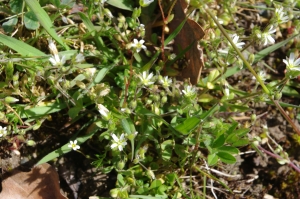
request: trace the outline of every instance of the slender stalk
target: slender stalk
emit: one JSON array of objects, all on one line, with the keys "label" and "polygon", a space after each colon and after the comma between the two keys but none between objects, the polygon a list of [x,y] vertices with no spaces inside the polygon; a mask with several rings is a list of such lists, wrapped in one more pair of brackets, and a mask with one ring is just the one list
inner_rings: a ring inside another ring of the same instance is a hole
[{"label": "slender stalk", "polygon": [[280,105],[277,100],[274,100],[272,94],[268,88],[267,88],[262,80],[253,69],[249,63],[242,54],[241,52],[236,46],[233,42],[229,35],[228,35],[226,31],[218,21],[211,11],[209,10],[207,6],[205,6],[205,10],[207,13],[213,20],[221,31],[230,43],[233,48],[237,53],[240,58],[241,58],[243,62],[251,73],[255,76],[256,80],[258,81],[262,88],[264,92],[268,95],[270,100],[272,101],[283,116],[290,124],[296,133],[300,135],[300,131],[299,130],[294,123],[285,112]]},{"label": "slender stalk", "polygon": [[236,46],[221,24],[220,24],[216,18],[208,8],[205,8],[205,10],[208,14],[214,21],[218,27],[221,31],[222,33],[227,39],[230,43],[233,48],[237,53],[238,55],[242,60],[250,72],[254,75],[256,79],[259,83],[266,94],[270,95],[271,94],[269,90],[265,85],[263,81],[261,79],[253,69],[249,63],[242,54],[241,52]]}]

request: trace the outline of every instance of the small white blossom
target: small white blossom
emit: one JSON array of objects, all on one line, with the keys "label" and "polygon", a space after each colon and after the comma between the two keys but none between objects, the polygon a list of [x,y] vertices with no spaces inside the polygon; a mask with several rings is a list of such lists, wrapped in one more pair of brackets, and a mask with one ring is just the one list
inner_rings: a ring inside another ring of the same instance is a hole
[{"label": "small white blossom", "polygon": [[145,25],[144,24],[140,24],[138,28],[140,32],[141,31],[145,31]]},{"label": "small white blossom", "polygon": [[81,148],[79,147],[81,146],[77,145],[77,140],[73,140],[75,141],[70,141],[70,145],[69,143],[68,147],[71,148],[76,151],[77,150]]},{"label": "small white blossom", "polygon": [[283,10],[283,7],[279,6],[281,7],[279,7],[275,9],[275,13],[276,21],[279,23],[277,24],[285,23],[289,21],[289,18]]},{"label": "small white blossom", "polygon": [[159,83],[162,84],[163,87],[169,87],[171,85],[172,81],[173,80],[168,78],[170,77],[166,76],[159,80]]},{"label": "small white blossom", "polygon": [[232,40],[236,47],[240,49],[242,48],[245,43],[243,42],[239,42],[239,36],[237,34],[233,34],[235,35],[232,35]]},{"label": "small white blossom", "polygon": [[[262,81],[265,81],[267,76],[266,72],[262,70],[258,72],[258,75]],[[256,77],[255,79],[254,75],[252,79],[256,80]],[[258,83],[258,82],[257,81],[257,83]]]},{"label": "small white blossom", "polygon": [[113,134],[111,135],[113,139],[113,144],[111,145],[111,149],[113,149],[117,147],[119,150],[120,151],[124,150],[123,149],[127,144],[126,139],[124,137],[124,133],[122,133],[119,139],[115,134]]},{"label": "small white blossom", "polygon": [[48,46],[50,50],[53,55],[58,55],[58,51],[55,44],[51,38],[49,41],[48,39],[48,44],[49,42]]},{"label": "small white blossom", "polygon": [[61,59],[58,54],[56,55],[55,53],[55,55],[49,58],[49,60],[53,66],[61,66],[65,64],[66,60],[65,56],[61,56],[63,57]]},{"label": "small white blossom", "polygon": [[295,54],[293,53],[291,53],[289,59],[287,56],[283,61],[286,65],[287,72],[290,77],[290,78],[294,78],[298,76],[299,74],[300,76],[300,58],[295,59]]},{"label": "small white blossom", "polygon": [[61,66],[65,64],[66,60],[65,56],[62,56],[62,58],[59,57],[58,52],[58,51],[55,44],[54,44],[53,40],[50,39],[48,42],[49,42],[49,45],[48,46],[53,56],[49,58],[49,60],[53,66]]},{"label": "small white blossom", "polygon": [[[243,42],[239,42],[239,36],[237,34],[233,34],[231,37],[234,44],[238,49],[241,49],[245,43]],[[217,50],[221,53],[225,53],[226,54],[232,49],[233,49],[230,43],[228,43],[230,47],[223,50]]]},{"label": "small white blossom", "polygon": [[182,90],[182,91],[186,97],[191,97],[196,94],[196,89],[194,87],[190,86],[186,86],[184,90]]},{"label": "small white blossom", "polygon": [[101,104],[99,104],[98,107],[98,109],[100,113],[105,119],[109,119],[109,113],[110,113],[108,109]]},{"label": "small white blossom", "polygon": [[134,39],[132,44],[131,42],[131,47],[135,49],[138,54],[141,50],[142,49],[147,50],[147,49],[145,45],[143,45],[145,41],[142,39],[139,41],[136,39]]},{"label": "small white blossom", "polygon": [[7,127],[4,127],[0,126],[0,137],[2,137],[6,136],[7,132]]},{"label": "small white blossom", "polygon": [[152,81],[153,75],[153,73],[150,73],[149,76],[145,70],[142,74],[139,74],[139,78],[140,78],[142,84],[146,86],[148,86],[155,83]]},{"label": "small white blossom", "polygon": [[84,55],[82,53],[78,53],[80,54],[77,54],[75,58],[75,62],[79,63],[84,61],[85,59]]},{"label": "small white blossom", "polygon": [[269,30],[268,31],[261,34],[261,44],[262,42],[264,46],[268,45],[269,44],[273,44],[275,43],[275,39],[272,36],[272,34],[276,32],[276,26],[274,29],[273,25],[271,25]]}]

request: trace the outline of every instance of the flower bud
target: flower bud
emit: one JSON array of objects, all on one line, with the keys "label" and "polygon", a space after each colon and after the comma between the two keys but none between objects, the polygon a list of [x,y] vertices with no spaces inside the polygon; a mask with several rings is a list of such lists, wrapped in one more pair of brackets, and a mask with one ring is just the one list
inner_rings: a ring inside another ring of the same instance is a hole
[{"label": "flower bud", "polygon": [[150,178],[154,180],[155,179],[155,175],[153,171],[150,169],[148,169],[146,173],[146,175]]},{"label": "flower bud", "polygon": [[250,116],[251,120],[252,123],[256,121],[257,117],[256,114],[253,114]]},{"label": "flower bud", "polygon": [[132,18],[135,19],[139,18],[141,14],[141,7],[137,8],[134,8],[132,15]]},{"label": "flower bud", "polygon": [[161,103],[163,104],[167,102],[168,99],[167,96],[163,96],[161,99]]},{"label": "flower bud", "polygon": [[129,105],[130,105],[130,108],[135,109],[137,106],[137,101],[136,100],[132,100]]},{"label": "flower bud", "polygon": [[110,196],[114,198],[117,198],[120,191],[119,188],[113,188],[115,189],[111,189],[110,192]]},{"label": "flower bud", "polygon": [[5,67],[6,80],[8,81],[13,79],[14,66],[12,61],[8,61],[8,62]]},{"label": "flower bud", "polygon": [[275,92],[274,95],[274,99],[277,100],[281,99],[282,95],[282,93],[280,92]]},{"label": "flower bud", "polygon": [[250,65],[252,65],[254,61],[255,57],[256,56],[252,53],[251,53],[248,58],[248,61]]},{"label": "flower bud", "polygon": [[109,9],[105,8],[104,10],[104,14],[109,18],[113,18],[114,17],[110,11]]},{"label": "flower bud", "polygon": [[117,168],[118,170],[122,170],[125,166],[125,162],[122,160],[120,160],[117,164]]},{"label": "flower bud", "polygon": [[10,103],[14,103],[19,101],[19,100],[13,97],[8,96],[6,97],[5,97],[4,101],[9,104]]},{"label": "flower bud", "polygon": [[32,140],[29,140],[26,142],[27,146],[35,146],[36,144],[36,142]]}]

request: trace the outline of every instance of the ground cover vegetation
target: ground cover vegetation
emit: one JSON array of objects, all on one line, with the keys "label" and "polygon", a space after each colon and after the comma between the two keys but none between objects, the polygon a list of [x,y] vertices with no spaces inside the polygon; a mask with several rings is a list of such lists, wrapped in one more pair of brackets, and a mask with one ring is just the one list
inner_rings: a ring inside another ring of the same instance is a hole
[{"label": "ground cover vegetation", "polygon": [[[278,1],[186,0],[80,0],[12,0],[1,1],[0,68],[0,120],[1,164],[3,181],[9,178],[4,175],[22,167],[48,169],[47,162],[58,168],[61,186],[67,198],[252,198],[299,198],[299,146],[300,142],[299,117],[299,78],[300,74],[299,41],[299,2],[291,0]],[[36,198],[46,198],[41,195],[45,187],[36,193]],[[10,188],[2,183],[2,194]],[[99,180],[99,172],[107,181]]]}]

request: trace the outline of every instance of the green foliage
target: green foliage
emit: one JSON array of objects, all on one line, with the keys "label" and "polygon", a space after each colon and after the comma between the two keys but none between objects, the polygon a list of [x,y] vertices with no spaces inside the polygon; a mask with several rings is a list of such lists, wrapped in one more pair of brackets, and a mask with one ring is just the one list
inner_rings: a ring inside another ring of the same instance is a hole
[{"label": "green foliage", "polygon": [[[76,10],[77,6],[74,1],[68,0],[62,1],[54,0],[48,1],[14,0],[9,3],[12,14],[3,25],[5,32],[13,32],[21,16],[27,30],[35,30],[32,38],[26,40],[0,34],[1,49],[3,53],[1,61],[0,102],[0,119],[10,126],[8,134],[2,129],[0,139],[6,139],[5,135],[11,136],[15,133],[20,134],[39,129],[43,126],[45,120],[54,113],[62,113],[74,123],[84,118],[85,122],[69,139],[82,147],[76,151],[83,154],[83,143],[87,142],[97,150],[90,152],[87,157],[93,159],[93,165],[101,169],[103,173],[117,172],[117,180],[116,187],[110,191],[111,196],[121,198],[193,198],[194,192],[192,186],[182,186],[186,177],[191,179],[195,172],[201,179],[205,190],[206,178],[211,178],[230,191],[229,187],[207,169],[213,167],[217,169],[227,165],[236,163],[236,156],[240,154],[240,148],[259,141],[249,137],[250,127],[258,117],[248,118],[246,123],[236,120],[236,115],[249,115],[253,110],[251,105],[261,102],[275,104],[282,94],[299,98],[299,84],[286,78],[280,81],[267,76],[268,83],[260,81],[249,91],[228,83],[227,79],[236,75],[248,61],[241,58],[231,46],[230,53],[222,55],[216,49],[228,43],[222,41],[227,33],[219,30],[209,15],[198,1],[191,1],[191,6],[195,6],[208,20],[202,23],[215,34],[201,42],[205,53],[207,72],[200,79],[197,85],[191,85],[188,80],[179,81],[181,72],[174,67],[174,63],[185,57],[194,43],[189,44],[186,49],[182,49],[172,60],[172,42],[180,32],[191,21],[185,16],[174,31],[162,37],[161,32],[151,28],[154,17],[163,14],[156,11],[156,4],[161,3],[166,16],[171,13],[174,6],[160,0],[149,5],[144,1],[110,0],[106,2],[82,1],[86,9]],[[271,53],[295,39],[299,35],[295,35],[249,56],[253,65]],[[50,161],[72,151],[67,142],[63,144],[37,162],[37,165]],[[278,145],[279,153],[283,158],[278,160],[283,164],[289,163],[288,156]],[[230,24],[232,13],[223,13],[220,17]],[[222,2],[229,12],[235,12],[235,8],[230,6],[232,2]],[[299,106],[280,102],[279,105],[291,108],[299,108]],[[49,11],[44,6],[49,2],[57,8]],[[73,17],[79,17],[83,24],[76,24],[72,21]],[[175,16],[171,14],[167,20],[159,23],[171,23]],[[25,124],[29,126],[23,132],[17,127]],[[175,76],[166,78],[164,74],[172,74]],[[247,39],[255,42],[253,35]],[[292,136],[298,144],[299,137]],[[250,70],[257,79],[261,78]],[[136,44],[135,40],[146,42]],[[267,90],[260,90],[259,84]],[[145,28],[140,22],[145,21]],[[12,54],[10,50],[17,52]]]}]

